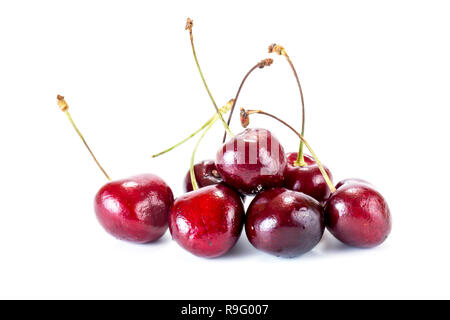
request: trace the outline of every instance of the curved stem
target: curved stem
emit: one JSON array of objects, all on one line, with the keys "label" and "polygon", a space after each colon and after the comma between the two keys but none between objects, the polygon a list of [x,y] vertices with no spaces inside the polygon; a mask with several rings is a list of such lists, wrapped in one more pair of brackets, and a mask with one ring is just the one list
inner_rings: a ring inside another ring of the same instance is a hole
[{"label": "curved stem", "polygon": [[[192,138],[204,129],[212,122],[214,121],[214,122],[218,119],[218,115],[214,114],[210,119],[197,130],[181,141],[167,149],[163,151],[156,154],[152,155],[152,158],[154,158],[164,154],[174,149],[187,141]],[[221,115],[222,114],[226,114],[230,109],[234,101],[232,98],[229,102],[219,109]]]},{"label": "curved stem", "polygon": [[190,171],[190,176],[193,189],[194,190],[198,190],[198,186],[195,175],[194,167],[195,159],[195,155],[200,144],[200,143],[206,134],[209,130],[214,124],[217,120],[217,118],[216,118],[209,124],[203,132],[196,144],[193,151],[191,156]]},{"label": "curved stem", "polygon": [[300,133],[297,132],[294,128],[284,121],[277,117],[269,113],[259,110],[249,110],[245,111],[247,115],[254,114],[262,114],[270,117],[280,122],[286,126],[290,129],[296,134],[309,150],[314,159],[318,166],[320,171],[324,178],[331,192],[331,193],[335,193],[336,189],[330,179],[323,166],[319,160],[317,156],[311,147]]},{"label": "curved stem", "polygon": [[174,149],[192,138],[208,126],[214,118],[217,118],[217,116],[214,116],[211,118],[197,130],[184,139],[167,149],[151,156],[154,158],[164,154]]},{"label": "curved stem", "polygon": [[[305,109],[304,98],[302,88],[295,68],[292,62],[287,54],[286,53],[286,58],[291,67],[292,70],[296,79],[297,84],[298,86],[301,99],[302,109],[302,122],[301,135],[304,136],[305,128]],[[299,150],[296,161],[295,160],[294,165],[301,166],[305,166],[306,162],[304,161],[303,148],[303,143],[304,143],[301,139],[299,147]]]},{"label": "curved stem", "polygon": [[[229,127],[231,120],[235,107],[236,103],[242,88],[246,80],[251,73],[257,68],[259,64],[257,64],[251,68],[244,77],[239,87],[235,97],[234,102],[232,107],[227,121],[227,124]],[[227,134],[227,130],[226,132],[225,130],[222,143],[225,143],[226,138]]]},{"label": "curved stem", "polygon": [[189,30],[190,38],[191,45],[193,54],[196,64],[198,70],[201,77],[203,83],[208,94],[219,117],[223,124],[226,131],[232,136],[234,136],[224,119],[221,113],[220,112],[218,107],[207,84],[204,76],[198,61],[194,44],[192,28],[193,26],[193,22],[190,18],[187,21],[186,29]]},{"label": "curved stem", "polygon": [[57,100],[58,104],[61,109],[67,116],[70,122],[85,146],[89,152],[99,168],[103,173],[110,182],[111,178],[110,177],[101,165],[97,159],[80,131],[73,120],[70,114],[68,109],[68,105],[65,100],[62,96],[58,95]]},{"label": "curved stem", "polygon": [[[262,69],[266,66],[270,66],[273,62],[273,60],[271,59],[265,59],[261,61],[260,61],[249,70],[242,80],[235,97],[234,102],[231,109],[230,114],[227,121],[227,125],[229,126],[231,121],[232,116],[239,96],[242,88],[245,82],[249,76],[254,70],[258,68]],[[224,143],[226,139],[227,133],[225,130],[222,143]]]},{"label": "curved stem", "polygon": [[[305,128],[305,108],[304,97],[300,81],[294,65],[286,51],[282,46],[276,44],[272,44],[269,48],[269,53],[274,52],[285,57],[289,64],[291,68],[297,83],[301,100],[302,111],[302,122],[301,135],[304,136]],[[306,166],[306,162],[304,161],[303,146],[304,141],[300,140],[299,150],[296,161],[294,163],[295,166]]]}]

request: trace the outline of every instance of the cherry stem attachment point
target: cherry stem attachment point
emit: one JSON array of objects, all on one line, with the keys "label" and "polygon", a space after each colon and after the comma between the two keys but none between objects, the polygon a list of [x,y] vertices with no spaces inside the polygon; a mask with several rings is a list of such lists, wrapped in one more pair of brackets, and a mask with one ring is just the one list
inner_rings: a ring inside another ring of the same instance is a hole
[{"label": "cherry stem attachment point", "polygon": [[301,134],[297,132],[294,128],[284,121],[277,117],[269,113],[265,112],[261,110],[246,110],[241,107],[241,121],[244,128],[248,126],[249,122],[249,116],[252,114],[260,114],[268,116],[280,122],[286,126],[290,129],[296,134],[309,150],[319,168],[319,169],[325,180],[332,194],[337,190],[336,189],[320,161],[315,153],[311,147]]},{"label": "cherry stem attachment point", "polygon": [[[301,135],[304,136],[305,128],[305,108],[304,97],[302,89],[298,75],[294,66],[284,47],[280,45],[276,44],[269,45],[268,52],[273,53],[284,56],[288,62],[292,70],[298,86],[301,100],[302,110],[302,122]],[[301,139],[299,147],[299,150],[296,161],[294,163],[295,166],[306,166],[306,162],[304,161],[303,148],[303,142]]]},{"label": "cherry stem attachment point", "polygon": [[87,149],[98,166],[108,180],[110,181],[111,179],[104,169],[100,164],[84,138],[80,131],[75,124],[69,112],[69,107],[63,96],[59,95],[57,97],[57,103],[61,110],[62,111],[66,114],[70,122]]},{"label": "cherry stem attachment point", "polygon": [[[252,67],[247,73],[242,80],[235,97],[233,105],[232,105],[230,114],[227,121],[227,126],[229,126],[231,121],[232,116],[240,93],[243,86],[245,82],[249,76],[255,69],[259,68],[261,69],[267,66],[269,66],[273,63],[273,59],[269,58],[262,60]],[[227,134],[227,130],[226,132],[225,130],[222,143],[225,143],[226,138]]]},{"label": "cherry stem attachment point", "polygon": [[193,20],[189,18],[187,18],[185,29],[189,31],[190,39],[192,50],[196,65],[206,90],[212,102],[217,114],[222,122],[226,131],[231,135],[229,136],[234,136],[219,110],[219,109],[206,82],[205,78],[202,71],[198,61],[194,44],[192,28],[193,28]]},{"label": "cherry stem attachment point", "polygon": [[[200,132],[206,128],[211,122],[216,122],[214,121],[218,120],[218,116],[219,115],[215,114],[198,129],[187,137],[169,148],[156,154],[152,155],[152,158],[154,158],[164,154],[172,150],[186,142],[195,136]],[[228,101],[226,105],[225,105],[221,108],[219,110],[221,114],[226,114],[230,109],[232,105],[234,100],[232,99]]]}]

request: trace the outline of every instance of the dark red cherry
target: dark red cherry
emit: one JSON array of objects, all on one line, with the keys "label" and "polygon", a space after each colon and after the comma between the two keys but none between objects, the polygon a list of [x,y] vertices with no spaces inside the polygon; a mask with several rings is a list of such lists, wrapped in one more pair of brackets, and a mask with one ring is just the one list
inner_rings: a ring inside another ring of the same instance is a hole
[{"label": "dark red cherry", "polygon": [[[314,159],[310,156],[305,154],[304,159],[306,166],[295,166],[294,163],[297,158],[297,152],[287,153],[287,163],[284,175],[285,178],[284,185],[288,189],[302,192],[316,199],[317,201],[321,202],[327,199],[330,195],[330,190]],[[330,170],[324,166],[325,170],[332,181],[332,176]]]},{"label": "dark red cherry", "polygon": [[170,208],[173,203],[173,195],[171,189],[162,179],[155,175],[151,174],[142,174],[125,179],[113,181],[107,183],[96,194],[94,203],[96,215],[100,223],[107,232],[120,239],[141,243],[145,243],[157,240],[164,234],[168,226],[168,216]]},{"label": "dark red cherry", "polygon": [[[194,165],[194,170],[197,183],[199,188],[211,185],[220,184],[223,180],[217,170],[216,166],[213,160],[204,160]],[[184,184],[183,184],[185,192],[193,191],[192,183],[191,182],[190,171],[188,171],[186,175],[184,180]]]},{"label": "dark red cherry", "polygon": [[229,187],[221,184],[205,187],[185,194],[176,199],[169,215],[169,228],[173,238],[177,243],[185,249],[198,256],[211,258],[221,256],[227,253],[236,243],[241,233],[244,219],[244,208],[238,193]]},{"label": "dark red cherry", "polygon": [[324,219],[321,206],[315,199],[302,193],[284,188],[273,188],[257,195],[251,203],[247,211],[246,226],[246,233],[249,240],[255,248],[277,256],[286,257],[294,257],[309,251],[317,245],[321,239],[325,229]]},{"label": "dark red cherry", "polygon": [[337,184],[341,186],[327,200],[324,210],[327,229],[338,239],[344,243],[354,247],[368,248],[376,246],[382,243],[387,237],[391,230],[391,217],[389,207],[382,195],[366,182],[356,181],[352,182],[348,180]]},{"label": "dark red cherry", "polygon": [[276,137],[271,134],[271,132],[265,129],[246,129],[225,143],[217,153],[216,158],[216,165],[219,172],[225,183],[231,186],[240,192],[248,195],[255,194],[265,189],[273,187],[282,186],[284,177],[283,175],[286,164],[286,159],[284,150]]}]

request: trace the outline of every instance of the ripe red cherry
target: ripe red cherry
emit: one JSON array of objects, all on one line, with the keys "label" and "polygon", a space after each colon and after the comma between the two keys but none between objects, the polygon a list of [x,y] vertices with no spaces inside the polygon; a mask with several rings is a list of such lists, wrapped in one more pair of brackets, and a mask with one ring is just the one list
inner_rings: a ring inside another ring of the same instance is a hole
[{"label": "ripe red cherry", "polygon": [[149,174],[144,174],[121,180],[111,181],[110,177],[101,165],[88,145],[85,139],[75,124],[69,112],[69,107],[63,96],[57,95],[57,103],[60,108],[67,116],[72,125],[99,168],[105,176],[110,181],[101,188],[96,195],[94,205],[95,211],[100,224],[104,227],[107,232],[120,239],[141,243],[151,242],[161,237],[167,229],[168,223],[168,213],[173,201],[173,195],[171,190],[164,181],[155,175]]},{"label": "ripe red cherry", "polygon": [[273,187],[282,186],[284,177],[283,175],[286,164],[286,157],[283,148],[276,137],[269,131],[265,129],[246,129],[225,143],[217,153],[216,158],[216,165],[219,172],[225,183],[231,186],[242,193],[250,195],[260,192],[261,190]]},{"label": "ripe red cherry", "polygon": [[315,199],[302,193],[282,188],[273,188],[257,195],[251,203],[247,211],[246,228],[246,233],[249,240],[255,248],[277,256],[286,257],[295,257],[309,251],[316,246],[321,239],[325,228],[321,205]]},{"label": "ripe red cherry", "polygon": [[328,230],[338,239],[344,243],[354,247],[368,248],[376,246],[382,243],[387,237],[391,230],[391,217],[389,207],[382,195],[366,182],[348,180],[337,184],[341,186],[331,196],[327,201],[324,210]]},{"label": "ripe red cherry", "polygon": [[[204,160],[194,165],[194,170],[197,183],[199,188],[211,185],[220,184],[223,180],[217,170],[216,166],[213,160]],[[190,173],[189,170],[186,175],[184,180],[184,184],[183,184],[185,192],[189,192],[193,190]]]},{"label": "ripe red cherry", "polygon": [[[285,177],[284,184],[285,187],[291,190],[302,192],[314,198],[318,201],[321,202],[327,199],[330,195],[330,190],[318,166],[312,157],[308,155],[304,155],[304,160],[307,166],[295,166],[294,163],[297,159],[298,152],[293,152],[288,154],[287,155],[287,163],[284,176]],[[332,176],[330,170],[324,166],[325,170],[332,181]]]},{"label": "ripe red cherry", "polygon": [[220,184],[205,187],[185,194],[176,199],[169,215],[169,228],[173,238],[181,247],[198,256],[211,258],[221,256],[227,253],[236,243],[241,233],[244,219],[244,208],[241,200],[237,192],[227,186]]},{"label": "ripe red cherry", "polygon": [[157,176],[152,174],[142,174],[125,179],[113,181],[107,183],[96,194],[94,203],[96,215],[100,223],[108,233],[120,239],[141,243],[145,243],[157,240],[164,234],[168,226],[168,216],[170,208],[173,202],[173,195],[171,190],[163,180]]}]

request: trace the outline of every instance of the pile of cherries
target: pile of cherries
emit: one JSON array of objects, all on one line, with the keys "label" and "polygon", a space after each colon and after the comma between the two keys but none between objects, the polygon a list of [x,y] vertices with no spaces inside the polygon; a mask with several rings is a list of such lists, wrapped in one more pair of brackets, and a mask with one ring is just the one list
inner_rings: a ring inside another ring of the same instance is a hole
[{"label": "pile of cherries", "polygon": [[[285,57],[289,63],[297,81],[302,103],[302,129],[300,134],[283,120],[261,110],[241,110],[240,117],[242,125],[247,129],[233,136],[228,126],[243,84],[251,72],[271,65],[273,59],[266,59],[259,62],[246,74],[235,97],[220,109],[216,105],[199,66],[194,46],[192,31],[193,21],[188,19],[186,27],[190,35],[193,54],[204,84],[216,110],[216,114],[198,130],[175,147],[197,134],[203,132],[192,154],[191,167],[184,181],[184,194],[174,199],[171,189],[161,178],[152,174],[143,174],[120,180],[110,181],[99,190],[95,197],[95,212],[100,223],[107,232],[120,239],[141,243],[156,241],[169,229],[174,240],[185,249],[198,256],[211,258],[222,256],[231,250],[239,238],[244,227],[248,239],[255,248],[277,256],[295,257],[311,250],[319,243],[326,227],[336,238],[347,245],[364,248],[374,247],[382,243],[390,233],[391,227],[390,211],[384,197],[368,182],[358,179],[345,179],[334,186],[330,170],[321,164],[314,152],[304,138],[304,106],[303,95],[296,71],[285,49],[278,45],[270,45],[269,51]],[[286,153],[279,141],[269,130],[260,128],[247,128],[251,114],[265,115],[280,121],[294,131],[300,139],[299,151]],[[218,149],[215,160],[205,160],[195,164],[194,157],[201,140],[213,124],[220,119],[226,130],[223,143]],[[67,116],[99,167],[109,180],[109,176],[99,163],[71,118],[64,96],[57,96],[58,105]],[[246,212],[244,202],[248,196],[253,197]],[[304,145],[310,150],[311,156],[302,153]],[[231,108],[228,123],[222,118]],[[232,137],[226,141],[226,132]]]}]

